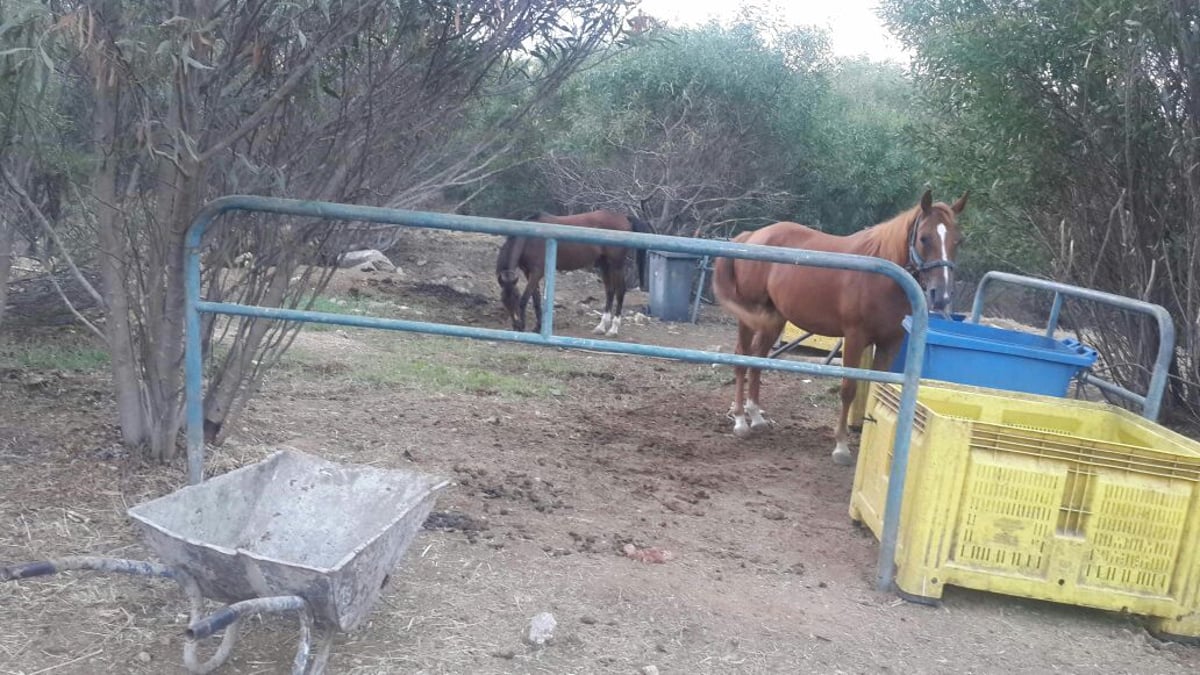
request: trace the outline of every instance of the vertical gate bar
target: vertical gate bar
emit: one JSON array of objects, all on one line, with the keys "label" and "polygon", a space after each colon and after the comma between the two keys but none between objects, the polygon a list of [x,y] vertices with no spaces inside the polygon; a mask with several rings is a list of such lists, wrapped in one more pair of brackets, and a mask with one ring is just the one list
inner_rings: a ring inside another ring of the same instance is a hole
[{"label": "vertical gate bar", "polygon": [[903,381],[893,446],[893,456],[885,502],[883,530],[877,568],[877,589],[885,592],[891,590],[896,570],[895,558],[909,457],[920,375],[922,371],[928,327],[928,310],[923,292],[914,284],[900,284],[909,297],[912,317],[912,323],[908,343]]},{"label": "vertical gate bar", "polygon": [[554,301],[557,267],[557,239],[549,238],[545,242],[545,295],[543,299],[543,307],[541,329],[541,335],[546,338],[553,335]]},{"label": "vertical gate bar", "polygon": [[200,300],[200,242],[212,216],[198,221],[189,232],[185,249],[185,404],[188,483],[193,486],[203,481],[204,447],[201,330],[200,312],[197,305]]},{"label": "vertical gate bar", "polygon": [[1061,293],[1056,291],[1054,294],[1054,298],[1047,325],[1045,336],[1052,339],[1059,323],[1060,314],[1063,304],[1063,297]]}]

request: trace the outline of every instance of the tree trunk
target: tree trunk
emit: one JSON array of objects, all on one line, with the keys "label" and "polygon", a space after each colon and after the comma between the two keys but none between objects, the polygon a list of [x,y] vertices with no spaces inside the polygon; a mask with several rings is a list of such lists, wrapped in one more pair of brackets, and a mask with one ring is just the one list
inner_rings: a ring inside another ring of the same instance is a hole
[{"label": "tree trunk", "polygon": [[[217,377],[204,402],[204,416],[207,442],[217,442],[221,429],[233,408],[233,404],[242,387],[253,385],[253,375],[256,370],[255,358],[261,356],[260,349],[263,340],[273,322],[259,318],[243,320],[229,352],[225,359],[225,370]],[[293,261],[286,261],[283,266],[276,268],[259,303],[269,307],[283,306],[290,279],[294,270]]]},{"label": "tree trunk", "polygon": [[148,407],[153,421],[150,428],[149,455],[155,461],[168,461],[175,458],[182,419],[182,364],[185,333],[184,313],[185,287],[184,264],[186,229],[198,208],[203,182],[203,166],[182,152],[175,162],[160,160],[159,185],[158,189],[159,217],[151,236],[156,240],[152,249],[161,252],[151,258],[152,268],[141,272],[151,279],[146,285],[151,291],[147,304],[146,331],[152,337],[144,348],[143,357],[147,367],[149,388]]},{"label": "tree trunk", "polygon": [[[148,401],[151,418],[149,455],[153,460],[168,461],[177,455],[179,433],[183,418],[183,364],[185,337],[185,237],[192,218],[199,208],[206,181],[206,162],[190,149],[185,138],[206,126],[195,103],[200,98],[194,73],[177,63],[174,75],[175,89],[171,97],[163,130],[172,148],[172,159],[158,159],[158,181],[155,189],[157,218],[149,235],[152,239],[151,269],[141,271],[151,282],[144,285],[150,292],[146,308],[146,334],[151,337],[143,352],[151,394]],[[208,0],[194,0],[181,8],[184,14],[196,19],[212,15],[213,3]],[[212,44],[195,35],[189,38],[194,58],[202,62],[210,60]]]},{"label": "tree trunk", "polygon": [[12,218],[7,217],[0,213],[0,327],[4,326],[4,317],[7,304],[8,284],[11,269],[13,246],[15,239],[15,226]]},{"label": "tree trunk", "polygon": [[[122,438],[128,447],[142,447],[149,438],[143,394],[134,349],[135,341],[130,316],[130,306],[127,286],[127,249],[121,215],[118,211],[116,138],[120,89],[104,55],[99,50],[92,55],[95,78],[95,104],[92,128],[92,139],[98,163],[93,174],[92,189],[95,201],[99,248],[98,262],[108,304],[105,329]],[[115,21],[111,15],[105,19]]]}]

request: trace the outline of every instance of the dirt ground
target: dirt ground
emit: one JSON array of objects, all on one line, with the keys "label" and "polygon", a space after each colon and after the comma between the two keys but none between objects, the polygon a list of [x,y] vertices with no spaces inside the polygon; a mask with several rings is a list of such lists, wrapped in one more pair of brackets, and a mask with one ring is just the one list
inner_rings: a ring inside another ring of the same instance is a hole
[{"label": "dirt ground", "polygon": [[[413,468],[454,479],[435,507],[440,516],[421,533],[365,624],[335,641],[329,673],[630,673],[787,672],[852,673],[1191,673],[1200,668],[1200,648],[1155,641],[1136,618],[950,588],[940,608],[909,604],[873,589],[878,546],[874,536],[850,523],[847,513],[853,470],[831,463],[835,381],[769,373],[764,378],[764,402],[776,428],[747,442],[733,439],[725,416],[733,390],[730,370],[650,359],[374,332],[308,327],[208,464],[214,474],[258,460],[284,444],[340,461]],[[127,507],[184,485],[182,466],[144,466],[126,457],[119,445],[103,368],[0,369],[0,565],[73,554],[147,557],[124,513]],[[171,583],[72,574],[0,585],[0,673],[179,673],[186,603]],[[491,268],[497,240],[482,236],[412,232],[393,253],[400,274],[340,272],[330,292],[346,310],[503,328]],[[297,629],[290,618],[252,620],[225,673],[287,673]],[[634,316],[622,328],[621,340],[729,350],[734,328],[708,306],[699,325],[669,324]],[[559,333],[590,336],[603,290],[589,273],[571,273],[559,279]],[[553,642],[539,650],[521,642],[529,618],[545,610],[558,620]],[[620,554],[625,543],[671,551],[664,564],[643,564]],[[73,344],[77,337],[31,333],[0,338],[12,345]],[[626,310],[645,312],[646,294],[631,291]]]}]

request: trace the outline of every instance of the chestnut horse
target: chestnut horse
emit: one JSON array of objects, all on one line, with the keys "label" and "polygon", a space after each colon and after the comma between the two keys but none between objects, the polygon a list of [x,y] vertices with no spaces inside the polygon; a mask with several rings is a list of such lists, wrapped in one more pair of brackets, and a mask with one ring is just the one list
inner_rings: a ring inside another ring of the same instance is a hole
[{"label": "chestnut horse", "polygon": [[[541,294],[539,287],[545,271],[545,240],[540,238],[511,236],[505,241],[497,257],[496,272],[504,306],[510,316],[514,330],[524,331],[527,304],[532,298],[536,322],[534,331],[540,331],[542,316]],[[617,246],[601,246],[560,240],[557,252],[556,267],[560,272],[597,267],[605,287],[606,302],[601,321],[592,332],[615,337],[619,331],[625,291],[625,269],[627,249]],[[526,220],[626,232],[654,232],[649,225],[635,217],[627,217],[604,209],[575,215],[559,216],[539,213]],[[645,267],[646,251],[639,248],[635,254],[640,285]],[[527,286],[522,294],[516,290],[519,280],[518,269],[524,272]]]},{"label": "chestnut horse", "polygon": [[[867,346],[874,345],[873,369],[889,369],[904,337],[902,319],[912,311],[906,295],[897,283],[879,274],[840,269],[799,266],[720,257],[714,264],[713,290],[722,307],[739,320],[736,353],[765,357],[788,321],[803,330],[833,337],[844,337],[842,364],[857,367]],[[956,249],[962,238],[956,219],[966,205],[966,192],[952,205],[933,203],[927,190],[917,206],[887,221],[846,236],[831,235],[791,222],[782,222],[736,236],[735,242],[879,257],[894,262],[913,274],[926,292],[931,310],[950,313]],[[735,435],[742,438],[769,425],[759,404],[760,370],[750,369],[748,398],[743,394],[747,368],[735,368],[736,392],[731,409]],[[840,391],[842,403],[832,458],[839,465],[854,463],[847,444],[847,417],[857,389],[855,380],[843,379]]]}]

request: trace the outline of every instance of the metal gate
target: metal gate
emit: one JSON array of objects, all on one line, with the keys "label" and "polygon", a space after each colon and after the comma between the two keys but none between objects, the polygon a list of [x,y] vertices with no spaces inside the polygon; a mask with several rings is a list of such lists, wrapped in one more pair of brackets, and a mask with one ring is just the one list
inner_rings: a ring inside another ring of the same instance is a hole
[{"label": "metal gate", "polygon": [[[879,590],[890,590],[895,570],[894,560],[919,374],[922,369],[928,323],[926,299],[917,281],[897,264],[879,258],[650,234],[617,232],[562,225],[413,211],[325,202],[236,195],[223,197],[206,204],[196,216],[186,235],[186,342],[185,369],[188,473],[192,485],[203,480],[204,449],[201,332],[200,313],[204,313],[361,327],[599,351],[619,354],[660,357],[696,363],[741,366],[822,376],[903,384],[877,572]],[[779,359],[761,358],[716,352],[555,335],[553,330],[557,245],[559,240],[606,246],[616,246],[868,272],[890,277],[905,291],[912,308],[913,320],[904,374]],[[545,286],[543,318],[540,334],[439,323],[381,318],[205,301],[201,296],[200,256],[205,233],[217,217],[237,210],[333,220],[360,221],[397,226],[541,238],[546,240]]]}]

